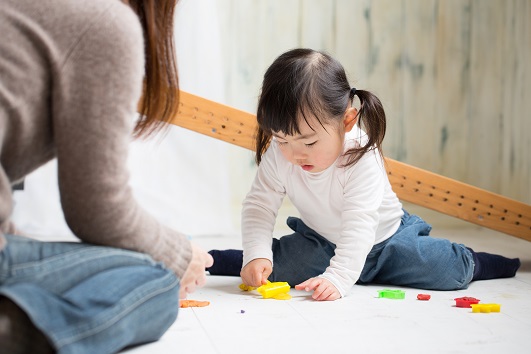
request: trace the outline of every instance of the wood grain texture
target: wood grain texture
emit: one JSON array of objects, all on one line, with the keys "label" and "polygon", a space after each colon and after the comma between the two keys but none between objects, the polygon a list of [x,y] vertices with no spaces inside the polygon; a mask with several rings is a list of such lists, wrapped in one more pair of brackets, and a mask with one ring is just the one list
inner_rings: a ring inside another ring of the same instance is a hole
[{"label": "wood grain texture", "polygon": [[[387,163],[387,168],[390,181],[394,190],[400,199],[413,203],[492,229],[527,240],[531,242],[531,206],[491,192],[388,158]],[[231,143],[247,149],[254,150],[254,137],[256,130],[256,117],[252,114],[181,91],[181,100],[179,113],[170,123]]]},{"label": "wood grain texture", "polygon": [[388,117],[388,128],[383,148],[386,156],[531,204],[531,98],[531,0],[300,0],[296,1],[232,0],[217,0],[221,8],[226,8],[230,18],[223,30],[223,54],[227,67],[227,95],[223,103],[254,113],[263,73],[277,55],[293,47],[308,47],[329,52],[343,64],[354,87],[372,91],[382,100]]}]

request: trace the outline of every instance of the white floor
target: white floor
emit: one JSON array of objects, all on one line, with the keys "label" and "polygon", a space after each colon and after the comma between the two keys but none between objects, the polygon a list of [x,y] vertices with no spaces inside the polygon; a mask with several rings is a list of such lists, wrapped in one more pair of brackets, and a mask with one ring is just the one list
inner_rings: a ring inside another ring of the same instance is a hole
[{"label": "white floor", "polygon": [[[432,236],[444,237],[471,247],[478,251],[487,251],[521,259],[523,265],[515,278],[473,282],[467,290],[443,292],[393,287],[407,292],[404,300],[378,299],[378,292],[383,286],[354,286],[348,297],[332,302],[315,302],[304,292],[291,290],[292,299],[286,301],[263,299],[255,292],[244,293],[238,288],[240,278],[209,276],[207,285],[188,298],[212,302],[208,307],[181,309],[177,320],[160,341],[127,350],[127,354],[189,353],[208,354],[265,353],[269,354],[296,353],[423,353],[531,353],[531,242],[504,235],[490,230],[473,227],[433,230]],[[472,313],[470,309],[455,307],[454,297],[474,296],[484,303],[501,303],[501,313]],[[195,237],[194,241],[206,249],[219,248],[240,248],[240,238],[227,236],[209,237]],[[430,301],[420,301],[415,298],[420,293],[431,294]]]}]

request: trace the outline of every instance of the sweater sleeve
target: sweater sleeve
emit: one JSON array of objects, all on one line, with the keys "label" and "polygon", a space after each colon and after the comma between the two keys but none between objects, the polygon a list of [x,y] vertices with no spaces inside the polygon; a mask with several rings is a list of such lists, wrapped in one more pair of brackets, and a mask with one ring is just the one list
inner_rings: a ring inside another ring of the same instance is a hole
[{"label": "sweater sleeve", "polygon": [[138,19],[134,13],[123,6],[112,6],[93,21],[69,51],[54,75],[52,103],[53,128],[57,151],[59,184],[62,206],[67,223],[72,230],[81,240],[96,244],[123,248],[149,254],[156,260],[162,262],[179,276],[183,275],[191,259],[192,252],[190,243],[185,236],[162,225],[138,205],[134,199],[129,183],[127,159],[136,107],[141,91],[144,68],[143,34]]}]

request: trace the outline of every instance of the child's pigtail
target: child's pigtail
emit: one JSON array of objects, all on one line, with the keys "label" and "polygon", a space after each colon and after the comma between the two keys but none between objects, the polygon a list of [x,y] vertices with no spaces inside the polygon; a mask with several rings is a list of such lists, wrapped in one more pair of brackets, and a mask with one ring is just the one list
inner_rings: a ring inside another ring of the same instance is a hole
[{"label": "child's pigtail", "polygon": [[374,149],[378,149],[380,155],[383,159],[382,148],[382,143],[385,135],[386,127],[386,118],[384,109],[378,97],[368,91],[362,90],[356,90],[354,87],[350,92],[350,99],[352,100],[354,96],[358,96],[360,103],[360,108],[358,114],[358,123],[361,129],[365,131],[368,137],[368,140],[366,144],[360,147],[348,150],[345,155],[349,157],[345,166],[349,166],[353,165],[366,153]]}]

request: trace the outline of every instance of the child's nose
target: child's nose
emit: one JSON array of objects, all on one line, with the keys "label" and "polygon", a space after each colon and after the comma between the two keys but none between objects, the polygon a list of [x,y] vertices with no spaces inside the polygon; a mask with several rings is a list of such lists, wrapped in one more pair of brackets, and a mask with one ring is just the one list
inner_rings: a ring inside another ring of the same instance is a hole
[{"label": "child's nose", "polygon": [[294,147],[292,151],[293,157],[294,159],[299,160],[307,158],[305,153],[302,149],[296,148]]}]

